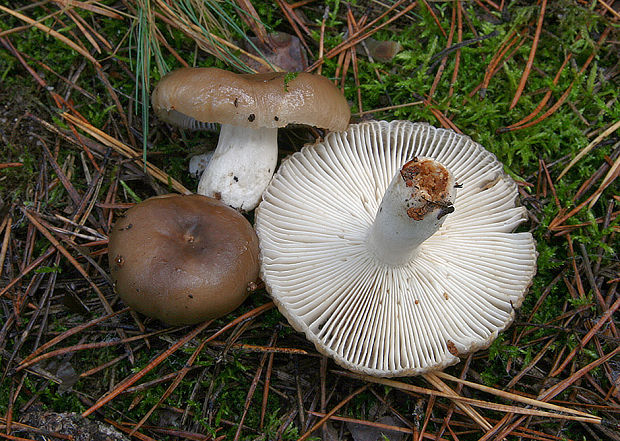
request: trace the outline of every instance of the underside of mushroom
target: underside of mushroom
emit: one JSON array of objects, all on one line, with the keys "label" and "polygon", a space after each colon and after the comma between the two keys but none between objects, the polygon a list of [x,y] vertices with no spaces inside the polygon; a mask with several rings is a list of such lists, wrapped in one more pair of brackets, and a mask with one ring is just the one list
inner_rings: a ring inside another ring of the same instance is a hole
[{"label": "underside of mushroom", "polygon": [[461,355],[486,346],[513,321],[514,309],[520,305],[536,270],[536,246],[530,233],[513,231],[527,218],[525,209],[516,205],[517,187],[494,156],[469,138],[424,124],[399,121],[353,124],[345,132],[329,134],[323,143],[307,146],[284,162],[268,187],[256,214],[256,227],[261,246],[262,276],[277,306],[297,330],[304,332],[319,350],[350,370],[381,376],[414,375],[456,363]]}]

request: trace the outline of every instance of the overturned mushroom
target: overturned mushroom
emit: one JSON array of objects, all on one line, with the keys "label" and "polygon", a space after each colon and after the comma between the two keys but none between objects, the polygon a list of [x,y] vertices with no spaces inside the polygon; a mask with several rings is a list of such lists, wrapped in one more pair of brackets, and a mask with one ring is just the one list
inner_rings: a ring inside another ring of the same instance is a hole
[{"label": "overturned mushroom", "polygon": [[295,329],[304,332],[320,351],[351,370],[379,376],[414,375],[456,363],[459,355],[488,346],[498,333],[509,325],[531,282],[536,266],[535,243],[530,233],[512,231],[527,218],[525,208],[516,206],[517,187],[494,156],[469,138],[423,124],[397,121],[353,124],[345,132],[329,134],[323,143],[307,146],[284,161],[265,193],[256,213],[256,227],[261,249],[261,275],[276,304]]},{"label": "overturned mushroom", "polygon": [[258,241],[250,223],[238,212],[214,199],[199,195],[165,195],[148,199],[131,208],[115,224],[109,239],[109,264],[116,291],[126,304],[144,314],[170,324],[191,324],[225,315],[239,306],[247,296],[250,284],[256,281],[258,273]]},{"label": "overturned mushroom", "polygon": [[152,104],[158,117],[168,122],[185,127],[195,127],[200,124],[215,122],[222,124],[217,148],[199,183],[198,193],[217,198],[237,209],[248,211],[255,208],[275,169],[277,162],[277,128],[293,123],[311,125],[332,130],[344,130],[348,124],[350,113],[347,101],[336,87],[326,77],[305,73],[290,73],[237,74],[214,68],[183,68],[170,73],[159,82],[152,95]]}]

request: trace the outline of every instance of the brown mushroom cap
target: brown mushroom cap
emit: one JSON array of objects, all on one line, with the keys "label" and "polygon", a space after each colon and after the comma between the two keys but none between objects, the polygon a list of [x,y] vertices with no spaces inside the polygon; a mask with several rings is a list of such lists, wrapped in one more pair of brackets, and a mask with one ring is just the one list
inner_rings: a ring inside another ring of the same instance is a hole
[{"label": "brown mushroom cap", "polygon": [[251,74],[238,74],[215,68],[181,68],[166,75],[158,84],[152,94],[152,103],[157,116],[164,121],[187,127],[195,127],[195,121],[206,123],[218,123],[249,127],[279,128],[293,123],[310,125],[336,131],[344,130],[349,123],[350,113],[349,105],[340,91],[325,77],[304,72],[287,74],[282,72]]},{"label": "brown mushroom cap", "polygon": [[150,198],[128,210],[124,216],[117,221],[109,238],[109,263],[116,290],[125,303],[141,313],[170,324],[191,324],[222,316],[238,307],[248,295],[248,285],[256,280],[258,275],[258,240],[250,223],[240,214],[217,200],[194,194],[190,195],[167,195]]}]

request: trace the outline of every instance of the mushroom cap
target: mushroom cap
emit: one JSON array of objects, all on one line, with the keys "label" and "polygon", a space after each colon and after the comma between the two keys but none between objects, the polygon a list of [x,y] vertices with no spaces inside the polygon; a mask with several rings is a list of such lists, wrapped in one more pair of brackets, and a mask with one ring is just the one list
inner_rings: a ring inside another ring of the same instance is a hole
[{"label": "mushroom cap", "polygon": [[[527,217],[525,208],[516,206],[517,187],[495,156],[467,137],[419,123],[394,121],[353,124],[344,132],[330,133],[322,143],[306,146],[283,162],[266,191],[256,213],[256,228],[261,250],[261,275],[277,306],[296,330],[304,332],[321,353],[331,356],[339,364],[351,370],[377,376],[413,375],[457,363],[459,355],[485,347],[512,322],[515,308],[520,305],[535,273],[537,252],[530,232],[512,232]],[[366,241],[385,191],[393,177],[405,163],[415,157],[432,158],[444,165],[454,176],[458,184],[453,213],[449,214],[441,227],[417,248],[414,258],[404,264],[385,264],[369,252]]]},{"label": "mushroom cap", "polygon": [[349,105],[340,91],[325,77],[304,72],[287,74],[282,72],[249,74],[238,74],[216,68],[182,68],[171,72],[161,79],[152,93],[152,104],[157,115],[162,120],[185,127],[194,128],[201,123],[217,123],[259,128],[280,128],[293,123],[310,125],[332,130],[344,130],[348,124],[350,116]]},{"label": "mushroom cap", "polygon": [[248,295],[248,285],[256,280],[258,275],[258,241],[250,223],[235,210],[214,199],[194,194],[190,195],[167,195],[150,198],[131,208],[115,224],[109,238],[109,264],[116,291],[126,304],[144,314],[170,324],[191,324],[222,316],[238,307]]}]

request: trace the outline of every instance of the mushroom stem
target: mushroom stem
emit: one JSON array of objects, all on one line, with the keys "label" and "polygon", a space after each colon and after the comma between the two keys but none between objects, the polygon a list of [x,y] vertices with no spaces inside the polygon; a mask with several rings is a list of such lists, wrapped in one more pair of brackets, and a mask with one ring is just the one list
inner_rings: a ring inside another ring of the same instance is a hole
[{"label": "mushroom stem", "polygon": [[196,193],[220,199],[226,204],[243,211],[250,211],[258,205],[263,192],[269,183],[277,163],[277,128],[251,128],[222,124],[217,147],[208,166],[202,175]]},{"label": "mushroom stem", "polygon": [[379,259],[389,265],[401,265],[410,261],[415,255],[419,245],[435,233],[444,222],[446,215],[454,211],[453,202],[455,198],[455,181],[452,174],[439,162],[426,158],[415,158],[405,164],[392,180],[384,195],[366,239],[367,248]]}]

